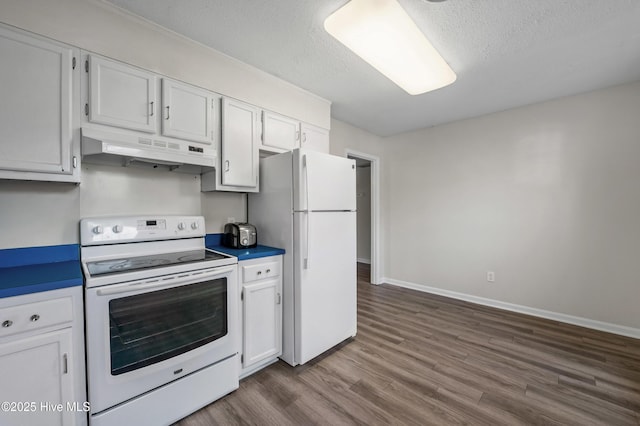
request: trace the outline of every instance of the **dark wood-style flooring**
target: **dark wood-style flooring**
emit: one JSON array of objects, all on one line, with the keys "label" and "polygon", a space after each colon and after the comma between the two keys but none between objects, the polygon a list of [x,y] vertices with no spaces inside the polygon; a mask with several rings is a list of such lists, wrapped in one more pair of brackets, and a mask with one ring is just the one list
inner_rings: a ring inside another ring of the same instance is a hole
[{"label": "dark wood-style flooring", "polygon": [[177,426],[229,425],[366,425],[389,424],[442,425],[461,424],[484,425],[592,425],[640,425],[640,341],[605,333],[387,285],[370,285],[367,265],[359,265],[358,300],[358,336],[306,365],[293,368],[281,361],[240,382],[239,390],[183,419]]}]

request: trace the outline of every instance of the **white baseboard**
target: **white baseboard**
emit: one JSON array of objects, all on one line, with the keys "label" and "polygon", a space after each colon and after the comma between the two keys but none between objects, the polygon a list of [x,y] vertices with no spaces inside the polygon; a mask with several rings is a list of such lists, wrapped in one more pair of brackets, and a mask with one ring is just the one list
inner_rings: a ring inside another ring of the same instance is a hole
[{"label": "white baseboard", "polygon": [[478,304],[482,305],[543,318],[593,329],[633,338],[640,339],[640,329],[590,319],[576,316],[529,307],[471,295],[437,288],[405,281],[384,277],[382,282],[396,286],[416,290],[422,292],[434,294]]},{"label": "white baseboard", "polygon": [[357,261],[358,263],[371,264],[371,260],[369,259],[361,258],[357,258]]}]

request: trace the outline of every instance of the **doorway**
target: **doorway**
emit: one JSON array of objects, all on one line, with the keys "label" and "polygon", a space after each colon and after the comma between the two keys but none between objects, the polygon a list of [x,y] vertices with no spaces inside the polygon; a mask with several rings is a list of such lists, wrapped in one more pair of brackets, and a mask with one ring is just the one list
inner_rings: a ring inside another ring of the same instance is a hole
[{"label": "doorway", "polygon": [[375,284],[381,284],[379,252],[379,158],[368,154],[347,149],[346,154],[347,158],[354,159],[356,163],[357,225],[358,240],[357,245],[357,262],[370,265],[370,283]]}]

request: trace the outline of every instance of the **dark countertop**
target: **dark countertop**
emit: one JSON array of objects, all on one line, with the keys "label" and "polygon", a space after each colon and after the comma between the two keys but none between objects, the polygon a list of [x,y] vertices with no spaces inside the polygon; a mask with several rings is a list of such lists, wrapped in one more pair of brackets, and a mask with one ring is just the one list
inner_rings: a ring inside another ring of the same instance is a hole
[{"label": "dark countertop", "polygon": [[0,298],[9,297],[83,285],[83,276],[79,259],[79,250],[76,244],[70,245],[21,248],[0,250]]},{"label": "dark countertop", "polygon": [[230,248],[223,246],[221,242],[222,238],[222,234],[207,234],[205,237],[205,244],[207,248],[237,257],[239,261],[258,258],[280,255],[285,253],[284,249],[261,245],[259,245],[253,248],[237,249]]},{"label": "dark countertop", "polygon": [[258,258],[280,255],[285,253],[285,250],[268,246],[259,245],[253,248],[241,249],[233,249],[219,245],[207,246],[207,248],[237,257],[239,261]]}]

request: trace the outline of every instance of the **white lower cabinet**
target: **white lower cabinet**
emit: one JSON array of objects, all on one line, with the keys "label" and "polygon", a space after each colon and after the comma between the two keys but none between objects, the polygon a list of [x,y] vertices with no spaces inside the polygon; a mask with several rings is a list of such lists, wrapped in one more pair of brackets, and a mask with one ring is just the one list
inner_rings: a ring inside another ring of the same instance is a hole
[{"label": "white lower cabinet", "polygon": [[[13,341],[0,346],[0,376],[4,382],[12,385],[0,387],[0,400],[17,405],[2,413],[3,425],[58,426],[73,424],[72,413],[66,406],[66,401],[71,401],[73,396],[73,371],[69,369],[68,364],[72,355],[71,328],[63,329]],[[58,409],[62,403],[62,409]]]},{"label": "white lower cabinet", "polygon": [[82,319],[82,286],[65,289],[0,299],[0,389],[0,401],[4,403],[0,418],[2,426],[53,426],[86,425],[88,406],[86,402]]},{"label": "white lower cabinet", "polygon": [[242,324],[241,377],[244,377],[274,362],[282,352],[282,255],[270,257],[240,261],[239,266],[241,278],[240,320]]}]

